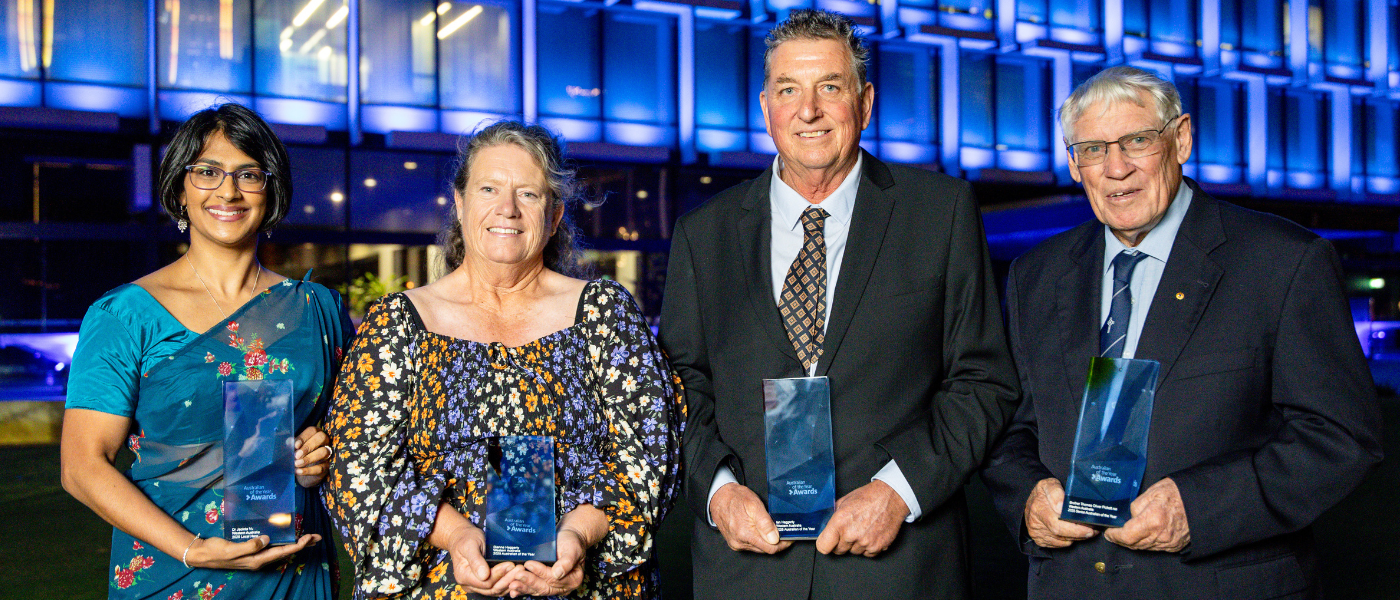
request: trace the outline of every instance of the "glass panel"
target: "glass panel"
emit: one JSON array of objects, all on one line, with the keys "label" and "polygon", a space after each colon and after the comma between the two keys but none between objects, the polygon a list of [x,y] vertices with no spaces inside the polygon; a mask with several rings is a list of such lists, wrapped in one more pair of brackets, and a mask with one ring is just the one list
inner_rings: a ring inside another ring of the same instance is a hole
[{"label": "glass panel", "polygon": [[356,151],[351,158],[351,171],[355,178],[350,183],[352,229],[369,231],[435,233],[442,227],[452,198],[449,181],[455,157],[447,155],[374,151]]},{"label": "glass panel", "polygon": [[1323,187],[1324,177],[1328,170],[1327,150],[1330,146],[1330,113],[1328,97],[1305,90],[1287,89],[1285,93],[1285,110],[1291,133],[1286,142],[1285,163],[1290,174],[1295,172],[1306,173],[1308,177],[1294,178],[1289,181],[1290,187],[1309,188]]},{"label": "glass panel", "polygon": [[1245,120],[1244,105],[1244,92],[1242,84],[1226,81],[1202,81],[1196,88],[1197,107],[1191,111],[1197,142],[1195,146],[1200,162],[1231,166],[1240,166],[1244,164],[1244,128],[1238,125]]},{"label": "glass panel", "polygon": [[42,48],[42,59],[49,68],[47,74],[49,79],[144,87],[147,81],[146,14],[144,9],[134,10],[125,3],[102,0],[70,0],[57,3],[47,3],[52,9],[52,25],[45,25],[52,35],[52,48]]},{"label": "glass panel", "polygon": [[1047,149],[1050,135],[1050,128],[1045,115],[1050,114],[1050,87],[1048,66],[1044,61],[1009,58],[998,59],[995,66],[995,83],[997,94],[995,122],[997,149],[1020,149],[1042,151]]},{"label": "glass panel", "polygon": [[157,34],[157,79],[160,87],[171,89],[191,89],[221,92],[247,93],[251,91],[252,56],[251,31],[252,21],[250,0],[219,0],[215,3],[184,0],[167,0],[159,5]]},{"label": "glass panel", "polygon": [[1221,49],[1226,50],[1239,50],[1241,43],[1241,32],[1240,28],[1241,18],[1241,3],[1250,0],[1220,0],[1220,33]]},{"label": "glass panel", "polygon": [[1285,15],[1280,2],[1276,0],[1239,0],[1241,4],[1240,37],[1243,50],[1274,56],[1282,57],[1284,44],[1282,34]]},{"label": "glass panel", "polygon": [[[884,139],[926,143],[930,140],[930,127],[934,125],[929,118],[929,103],[926,97],[921,98],[920,92],[928,89],[927,85],[919,86],[920,81],[927,77],[927,52],[919,48],[890,47],[882,45],[881,60],[873,65],[879,73],[880,85],[876,91],[877,109],[881,116],[880,137]],[[884,90],[901,91],[894,93],[883,93]]]},{"label": "glass panel", "polygon": [[540,3],[538,13],[539,111],[542,115],[596,118],[602,117],[601,20],[601,10],[593,8]]},{"label": "glass panel", "polygon": [[345,212],[346,208],[347,175],[344,150],[289,146],[288,150],[293,178],[294,194],[284,223],[288,225],[298,225],[344,229],[346,224]]},{"label": "glass panel", "polygon": [[967,146],[990,148],[994,145],[994,126],[992,109],[996,105],[993,84],[994,59],[989,55],[977,53],[963,52],[960,57],[959,78],[960,82],[961,144]]},{"label": "glass panel", "polygon": [[1122,0],[1123,20],[1123,30],[1125,34],[1144,38],[1148,37],[1148,23],[1147,0]]},{"label": "glass panel", "polygon": [[1098,32],[1102,30],[1100,1],[1092,0],[1051,0],[1050,21],[1052,26],[1063,27],[1088,32]]},{"label": "glass panel", "polygon": [[1325,4],[1324,43],[1325,60],[1330,63],[1359,67],[1363,64],[1363,41],[1365,37],[1366,18],[1365,2],[1354,0],[1327,0]]},{"label": "glass panel", "polygon": [[281,2],[273,0],[254,0],[256,39],[255,89],[257,93],[292,98],[336,102],[345,102],[347,93],[346,30],[345,17],[349,8],[339,0],[298,0],[294,2]]},{"label": "glass panel", "polygon": [[664,169],[647,166],[622,167],[603,166],[581,169],[579,175],[588,187],[587,197],[593,201],[574,208],[573,216],[576,223],[587,237],[602,247],[608,246],[610,240],[625,241],[668,239],[672,224],[671,203],[668,192],[667,177],[670,173]]},{"label": "glass panel", "polygon": [[1170,45],[1162,48],[1160,44],[1156,46],[1159,51],[1168,52],[1174,55],[1186,55],[1194,53],[1197,36],[1197,23],[1195,2],[1151,2],[1148,6],[1152,41],[1157,42],[1164,42]]},{"label": "glass panel", "polygon": [[1050,10],[1048,6],[1050,0],[1018,0],[1016,4],[1017,19],[1033,23],[1044,24],[1049,21]]},{"label": "glass panel", "polygon": [[0,76],[18,78],[36,79],[39,75],[39,59],[41,55],[40,39],[42,18],[39,0],[16,0],[0,4]]},{"label": "glass panel", "polygon": [[768,30],[755,28],[751,30],[748,41],[749,51],[749,75],[750,93],[748,97],[749,101],[749,127],[752,132],[766,132],[766,127],[763,116],[759,94],[764,91],[765,79],[765,64],[764,57],[766,50],[765,38]]},{"label": "glass panel", "polygon": [[1383,100],[1366,99],[1364,112],[1365,116],[1361,125],[1354,125],[1354,129],[1363,131],[1364,138],[1366,174],[1371,176],[1392,177],[1400,176],[1400,156],[1397,156],[1397,144],[1400,144],[1400,119],[1395,118],[1400,109],[1395,103]]},{"label": "glass panel", "polygon": [[[521,70],[520,45],[518,41],[518,3],[508,0],[494,2],[445,2],[438,5],[440,11],[445,4],[451,6],[437,17],[439,42],[439,80],[440,100],[443,108],[479,110],[505,114],[521,113],[521,92],[519,84]],[[575,34],[566,26],[559,36],[546,35],[545,11],[541,10],[539,25],[541,107],[543,113],[545,49],[560,43]]]},{"label": "glass panel", "polygon": [[745,109],[748,102],[749,92],[746,76],[746,40],[749,28],[743,26],[697,19],[695,29],[696,124],[703,127],[742,129],[746,126]]},{"label": "glass panel", "polygon": [[360,77],[361,99],[366,104],[390,104],[431,106],[436,104],[435,65],[435,34],[439,17],[431,0],[361,0],[360,5]]},{"label": "glass panel", "polygon": [[672,125],[675,121],[675,16],[637,11],[608,11],[604,24],[604,114],[607,119]]}]

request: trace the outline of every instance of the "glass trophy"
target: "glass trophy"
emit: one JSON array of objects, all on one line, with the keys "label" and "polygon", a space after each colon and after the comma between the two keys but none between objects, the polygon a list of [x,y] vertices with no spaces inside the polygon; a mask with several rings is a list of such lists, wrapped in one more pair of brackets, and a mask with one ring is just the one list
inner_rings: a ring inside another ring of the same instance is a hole
[{"label": "glass trophy", "polygon": [[1061,513],[1061,519],[1092,525],[1120,527],[1131,518],[1130,504],[1138,496],[1146,464],[1146,454],[1153,402],[1160,368],[1158,361],[1148,360],[1096,357],[1092,359],[1081,409],[1072,462]]},{"label": "glass trophy", "polygon": [[764,401],[766,465],[768,476],[768,510],[776,525],[781,539],[794,540],[809,540],[818,537],[834,510],[835,494],[835,474],[830,411],[830,386],[828,377],[768,379],[763,380]]},{"label": "glass trophy", "polygon": [[485,558],[489,561],[507,561],[518,562],[530,560],[551,564],[556,558],[556,510],[554,464],[554,440],[552,436],[503,436],[490,439],[488,453],[489,465],[486,490],[486,507],[483,521],[486,547]]},{"label": "glass trophy", "polygon": [[294,543],[299,536],[300,498],[296,491],[294,445],[295,416],[292,405],[293,386],[291,380],[224,381],[224,538],[232,542],[239,542],[265,535],[269,536],[271,545]]}]

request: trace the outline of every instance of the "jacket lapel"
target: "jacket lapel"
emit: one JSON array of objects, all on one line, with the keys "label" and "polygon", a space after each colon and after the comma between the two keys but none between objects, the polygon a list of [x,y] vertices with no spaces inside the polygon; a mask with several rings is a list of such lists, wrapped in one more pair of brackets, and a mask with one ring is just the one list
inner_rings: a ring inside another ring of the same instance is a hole
[{"label": "jacket lapel", "polygon": [[824,339],[822,354],[819,359],[816,375],[825,375],[838,351],[862,298],[883,242],[896,200],[884,192],[895,183],[886,165],[863,150],[862,171],[844,253]]},{"label": "jacket lapel", "polygon": [[1202,191],[1194,181],[1184,178],[1183,184],[1190,185],[1193,192],[1191,204],[1182,222],[1145,322],[1135,357],[1158,360],[1161,364],[1159,382],[1165,382],[1176,360],[1191,336],[1224,271],[1208,254],[1226,241],[1217,202]]},{"label": "jacket lapel", "polygon": [[1087,225],[1068,256],[1071,262],[1069,270],[1060,278],[1054,315],[1064,354],[1064,368],[1070,397],[1077,400],[1070,406],[1074,413],[1070,418],[1078,420],[1079,401],[1084,392],[1091,358],[1099,355],[1099,340],[1104,246],[1102,225],[1095,221]]},{"label": "jacket lapel", "polygon": [[773,172],[771,167],[754,180],[742,204],[742,210],[738,225],[738,245],[746,290],[751,306],[751,314],[755,316],[759,327],[774,345],[794,361],[799,361],[794,347],[787,335],[772,292],[771,241],[771,212],[769,200],[769,191]]}]

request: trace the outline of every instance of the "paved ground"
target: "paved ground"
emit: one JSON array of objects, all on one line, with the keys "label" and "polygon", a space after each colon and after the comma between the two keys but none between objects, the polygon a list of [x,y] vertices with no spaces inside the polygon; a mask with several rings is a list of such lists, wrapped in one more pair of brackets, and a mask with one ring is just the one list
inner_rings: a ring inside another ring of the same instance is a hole
[{"label": "paved ground", "polygon": [[[58,448],[54,445],[0,446],[0,565],[0,598],[17,600],[33,598],[105,599],[110,528],[60,489],[58,481]],[[1400,502],[1400,400],[1392,396],[1384,399],[1388,446],[1392,456],[1353,495],[1318,521],[1316,532],[1324,557],[1324,575],[1329,597],[1352,600],[1388,600],[1400,598],[1400,519],[1395,518]],[[980,600],[1006,600],[1024,598],[1025,563],[1012,545],[1010,535],[993,514],[980,483],[973,482],[967,490],[972,516],[975,599]],[[663,525],[658,547],[667,600],[691,599],[688,541],[691,514],[686,506],[678,506]]]}]

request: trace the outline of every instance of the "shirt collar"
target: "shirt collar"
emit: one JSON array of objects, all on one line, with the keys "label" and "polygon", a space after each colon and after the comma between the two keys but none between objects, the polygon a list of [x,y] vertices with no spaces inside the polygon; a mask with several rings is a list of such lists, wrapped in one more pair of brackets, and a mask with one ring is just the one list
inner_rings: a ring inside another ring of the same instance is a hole
[{"label": "shirt collar", "polygon": [[[1193,190],[1183,179],[1179,185],[1178,190],[1161,221],[1147,233],[1135,249],[1163,263],[1167,262],[1179,229],[1193,197]],[[1128,249],[1113,233],[1108,227],[1104,226],[1105,245],[1104,256],[1104,272],[1111,268],[1113,259],[1122,251]]]},{"label": "shirt collar", "polygon": [[[781,179],[782,158],[777,156],[772,167],[773,174],[769,192],[775,226],[781,225],[793,231],[799,226],[802,213],[809,207],[813,205]],[[844,224],[849,224],[853,211],[863,162],[863,153],[857,155],[857,161],[851,171],[834,191],[818,205],[827,212],[829,216]]]}]

